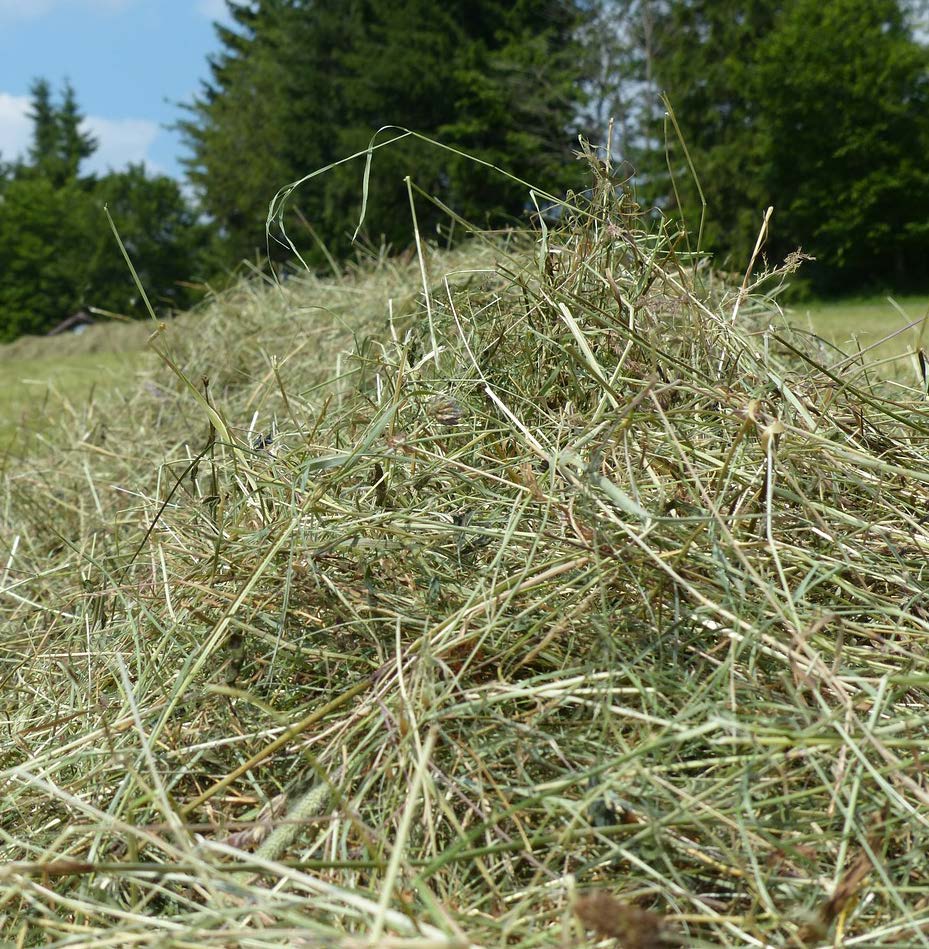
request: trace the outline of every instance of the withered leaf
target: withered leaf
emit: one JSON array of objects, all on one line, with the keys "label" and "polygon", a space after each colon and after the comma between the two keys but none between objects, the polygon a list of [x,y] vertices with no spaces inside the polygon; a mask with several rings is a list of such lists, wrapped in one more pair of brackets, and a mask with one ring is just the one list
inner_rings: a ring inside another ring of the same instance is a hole
[{"label": "withered leaf", "polygon": [[624,949],[657,949],[662,943],[663,918],[657,914],[623,902],[602,889],[578,897],[574,906],[574,912],[584,927],[596,932],[598,936],[616,938]]}]

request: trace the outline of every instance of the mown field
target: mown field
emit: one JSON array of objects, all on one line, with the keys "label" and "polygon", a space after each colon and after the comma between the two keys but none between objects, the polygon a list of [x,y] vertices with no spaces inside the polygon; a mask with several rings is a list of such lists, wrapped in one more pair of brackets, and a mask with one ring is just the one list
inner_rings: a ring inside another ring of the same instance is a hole
[{"label": "mown field", "polygon": [[[136,385],[139,370],[152,367],[153,359],[145,346],[152,329],[148,320],[133,325],[99,323],[81,334],[55,338],[30,337],[0,347],[0,447],[12,445],[19,435],[19,451],[46,427],[51,414],[68,413],[77,418],[96,397],[111,389]],[[787,308],[788,317],[796,326],[810,329],[849,355],[867,349],[867,364],[888,375],[911,374],[917,369],[911,355],[920,344],[920,326],[909,329],[886,342],[880,342],[912,322],[921,319],[929,308],[929,296],[897,296],[892,302],[882,297],[801,303]]]},{"label": "mown field", "polygon": [[[634,210],[603,186],[539,241],[478,236],[453,254],[425,249],[423,261],[372,260],[328,281],[307,277],[276,287],[246,281],[164,329],[143,353],[140,339],[107,353],[105,326],[66,344],[101,347],[65,358],[52,340],[29,351],[29,388],[7,349],[4,398],[42,434],[5,454],[0,471],[0,942],[18,946],[568,947],[929,945],[929,798],[923,762],[929,731],[928,587],[929,425],[917,366],[894,372],[873,350],[849,359],[809,333],[805,317],[769,336],[773,302],[722,283],[696,286],[666,239],[637,232]],[[862,316],[842,303],[810,312],[820,330]]]},{"label": "mown field", "polygon": [[915,367],[911,354],[920,346],[929,347],[929,333],[924,332],[920,321],[929,314],[929,296],[907,296],[889,297],[854,298],[832,301],[816,301],[806,304],[798,304],[790,308],[789,317],[798,328],[806,326],[850,355],[860,351],[867,351],[864,362],[883,374],[909,376],[912,380]]},{"label": "mown field", "polygon": [[28,337],[0,346],[0,446],[20,455],[58,416],[72,417],[75,422],[93,406],[94,400],[116,388],[137,385],[137,371],[151,364],[151,356],[146,349],[146,342],[151,332],[150,324],[142,322],[136,324],[98,324],[81,333],[48,338]]}]

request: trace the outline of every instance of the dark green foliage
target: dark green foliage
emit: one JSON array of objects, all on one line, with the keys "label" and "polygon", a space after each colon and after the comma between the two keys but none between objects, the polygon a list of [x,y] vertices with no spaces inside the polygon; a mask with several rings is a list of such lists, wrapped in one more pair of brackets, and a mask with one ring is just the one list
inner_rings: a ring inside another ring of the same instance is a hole
[{"label": "dark green foliage", "polygon": [[[367,147],[376,130],[389,125],[412,129],[512,171],[542,187],[555,191],[582,182],[571,158],[572,127],[581,95],[578,48],[573,38],[581,15],[571,0],[526,0],[516,3],[457,0],[439,5],[431,0],[354,0],[334,6],[299,0],[264,0],[229,6],[236,28],[219,30],[225,52],[212,63],[212,75],[181,127],[193,154],[188,169],[208,211],[222,228],[231,253],[244,255],[263,245],[268,204],[280,186]],[[478,224],[504,224],[521,218],[529,200],[526,187],[514,187],[490,171],[412,139],[375,153],[366,227],[371,239],[405,246],[413,239],[405,177]],[[302,229],[305,218],[334,251],[345,254],[360,207],[362,163],[355,162],[312,180],[298,192],[295,203],[302,215],[285,223]],[[420,227],[430,233],[446,216],[418,202]],[[300,248],[313,245],[303,229]]]},{"label": "dark green foliage", "polygon": [[926,279],[925,264],[929,242],[929,81],[927,48],[914,43],[896,0],[795,0],[759,53],[757,71],[764,186],[779,211],[774,246],[778,253],[789,251],[791,242],[802,243],[826,265],[819,272],[823,288],[840,289],[852,283],[882,284],[902,290],[907,283]]},{"label": "dark green foliage", "polygon": [[187,164],[188,177],[197,191],[203,208],[220,228],[229,248],[229,263],[243,256],[254,256],[255,248],[264,248],[263,229],[255,226],[265,219],[271,198],[279,187],[292,177],[286,157],[289,147],[283,116],[289,106],[284,98],[289,77],[280,46],[288,44],[292,4],[278,0],[265,0],[259,13],[241,5],[231,8],[237,29],[216,26],[225,51],[211,62],[212,82],[204,86],[202,96],[190,108],[191,118],[179,124],[196,157]]},{"label": "dark green foliage", "polygon": [[[754,72],[755,55],[786,0],[676,0],[656,19],[653,66],[661,89],[667,93],[697,173],[709,209],[701,246],[730,255],[736,267],[745,265],[755,240],[766,198],[758,174],[760,160]],[[701,210],[696,185],[671,121],[652,131],[654,150],[646,167],[653,177],[652,189],[674,211],[680,198],[686,225],[693,235],[699,235]]]},{"label": "dark green foliage", "polygon": [[[926,47],[916,42],[899,0],[673,0],[657,7],[651,65],[660,87],[667,92],[707,200],[707,222],[702,247],[720,253],[734,270],[746,267],[766,206],[775,206],[769,253],[778,259],[800,246],[819,260],[806,271],[820,290],[925,280],[923,260],[929,243],[929,173],[924,158],[929,140]],[[693,231],[700,218],[698,195],[681,145],[671,126],[654,129],[647,169],[652,196],[683,216]],[[671,176],[681,203],[673,196]]]},{"label": "dark green foliage", "polygon": [[89,285],[90,273],[86,257],[87,223],[92,201],[87,192],[74,181],[57,188],[51,180],[41,176],[24,176],[9,182],[5,188],[0,206],[0,301],[0,340],[9,340],[26,333],[41,333],[70,315],[84,302]]},{"label": "dark green foliage", "polygon": [[196,298],[196,293],[186,282],[197,275],[200,248],[207,243],[208,228],[197,221],[195,213],[186,202],[177,181],[166,176],[148,176],[143,165],[131,165],[125,171],[111,173],[98,182],[93,191],[93,217],[89,225],[96,238],[90,281],[97,306],[141,316],[136,287],[103,216],[102,207],[107,207],[151,302],[157,307],[185,308]]},{"label": "dark green foliage", "polygon": [[74,90],[68,82],[64,86],[61,104],[56,106],[52,101],[50,87],[46,80],[40,79],[34,82],[31,89],[32,99],[32,108],[29,116],[33,125],[33,141],[29,151],[29,161],[28,170],[47,179],[59,187],[77,178],[81,163],[96,151],[97,142],[91,134],[81,130],[80,126],[84,118],[77,105]]},{"label": "dark green foliage", "polygon": [[43,333],[82,307],[93,306],[134,316],[145,316],[135,287],[102,209],[107,204],[150,297],[157,306],[187,306],[196,298],[192,290],[178,282],[195,276],[204,230],[187,204],[176,181],[163,176],[148,177],[141,165],[98,178],[80,175],[80,164],[94,152],[97,142],[81,128],[82,119],[73,91],[66,85],[60,104],[53,102],[47,82],[34,83],[32,105],[33,141],[27,160],[4,168],[0,186],[0,340],[8,340],[25,333]]},{"label": "dark green foliage", "polygon": [[[586,185],[581,166],[572,161],[576,142],[566,132],[576,118],[580,98],[578,85],[584,77],[580,46],[572,40],[578,21],[575,12],[564,6],[528,3],[511,5],[499,4],[489,18],[499,22],[492,44],[475,44],[462,52],[461,62],[456,71],[456,100],[452,108],[454,119],[439,126],[439,137],[552,192]],[[517,215],[527,200],[524,188],[478,170],[473,163],[459,160],[456,171],[462,209],[466,217],[475,217],[483,210],[491,216],[495,206]]]}]

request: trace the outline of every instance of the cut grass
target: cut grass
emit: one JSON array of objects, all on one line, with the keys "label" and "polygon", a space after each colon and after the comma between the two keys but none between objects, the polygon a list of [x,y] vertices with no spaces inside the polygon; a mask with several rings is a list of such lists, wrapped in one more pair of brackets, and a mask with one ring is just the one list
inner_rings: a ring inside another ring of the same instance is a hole
[{"label": "cut grass", "polygon": [[[36,435],[48,430],[52,417],[68,406],[67,413],[80,412],[84,401],[111,388],[135,384],[139,370],[152,364],[144,350],[152,328],[148,322],[94,325],[82,333],[50,337],[24,337],[11,344],[0,345],[0,450],[15,444],[20,454]],[[919,342],[919,326],[878,345],[874,345],[924,313],[929,303],[925,297],[895,297],[899,311],[885,298],[851,299],[839,301],[815,301],[791,308],[786,315],[793,324],[816,333],[847,355],[871,346],[868,362],[884,375],[912,374],[916,365],[912,356]]]},{"label": "cut grass", "polygon": [[0,450],[10,450],[18,455],[28,450],[35,438],[58,424],[63,417],[72,419],[85,414],[90,405],[109,390],[134,385],[138,370],[153,362],[145,353],[101,353],[0,363]]},{"label": "cut grass", "polygon": [[99,322],[86,327],[83,331],[63,333],[55,336],[24,336],[10,343],[0,344],[0,365],[5,369],[6,365],[23,361],[61,359],[100,353],[133,353],[145,351],[146,342],[152,331],[150,322],[127,321],[123,322]]},{"label": "cut grass", "polygon": [[929,311],[929,296],[902,296],[889,299],[885,297],[859,298],[825,302],[817,301],[793,307],[787,315],[796,326],[810,329],[848,354],[864,349],[869,349],[867,362],[884,375],[907,376],[912,382],[916,367],[912,355],[920,344],[929,345],[929,337],[920,338],[921,324],[898,334],[907,324],[921,320]]},{"label": "cut grass", "polygon": [[145,351],[146,341],[151,332],[151,325],[138,323],[120,324],[96,324],[77,334],[69,333],[54,337],[24,337],[9,344],[0,345],[0,451],[20,455],[29,450],[36,437],[55,427],[61,417],[69,419],[86,412],[90,403],[111,389],[132,386],[139,370],[152,363],[152,356]]},{"label": "cut grass", "polygon": [[641,948],[668,941],[689,946],[926,945],[929,825],[921,761],[929,728],[929,614],[925,602],[929,445],[923,393],[841,363],[804,334],[766,333],[768,302],[748,299],[733,324],[734,291],[699,287],[664,237],[639,233],[634,209],[601,182],[591,204],[572,208],[541,241],[476,242],[452,256],[430,253],[420,266],[381,259],[336,281],[295,280],[280,288],[245,282],[155,341],[164,363],[147,385],[119,391],[106,408],[106,430],[65,423],[45,435],[49,448],[4,471],[0,509],[0,936],[17,945],[86,946],[568,946],[607,936]]}]

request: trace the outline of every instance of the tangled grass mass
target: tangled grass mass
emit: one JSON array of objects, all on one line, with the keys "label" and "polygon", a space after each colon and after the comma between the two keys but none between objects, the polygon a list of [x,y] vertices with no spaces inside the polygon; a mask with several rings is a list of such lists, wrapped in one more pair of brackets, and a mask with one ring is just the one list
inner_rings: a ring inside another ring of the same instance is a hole
[{"label": "tangled grass mass", "polygon": [[602,170],[595,188],[535,235],[475,235],[457,251],[426,249],[407,262],[380,256],[335,278],[249,279],[151,337],[160,359],[131,392],[89,402],[26,456],[5,455],[0,512],[0,934],[9,946],[629,946],[916,946],[929,944],[929,790],[922,760],[929,722],[929,620],[925,575],[929,542],[929,422],[923,352],[914,354],[909,377],[892,378],[785,323],[767,282],[727,282],[683,253],[677,236],[643,229],[636,208]]}]

